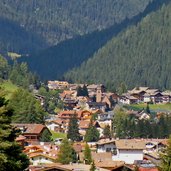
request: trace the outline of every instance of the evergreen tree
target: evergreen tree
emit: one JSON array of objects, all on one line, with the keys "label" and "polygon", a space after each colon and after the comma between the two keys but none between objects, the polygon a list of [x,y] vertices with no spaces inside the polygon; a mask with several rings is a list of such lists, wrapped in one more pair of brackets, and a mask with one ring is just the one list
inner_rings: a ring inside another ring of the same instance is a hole
[{"label": "evergreen tree", "polygon": [[0,79],[6,79],[6,78],[8,71],[9,68],[8,63],[6,59],[0,55]]},{"label": "evergreen tree", "polygon": [[125,126],[124,122],[127,118],[127,116],[125,112],[122,108],[118,108],[117,110],[116,108],[115,114],[112,125],[113,125],[114,130],[113,130],[116,136],[116,137],[123,138],[124,138],[125,132],[126,131],[128,130],[125,130]]},{"label": "evergreen tree", "polygon": [[91,164],[92,160],[91,151],[88,144],[86,143],[84,152],[84,156],[85,164]]},{"label": "evergreen tree", "polygon": [[78,86],[77,89],[77,96],[82,96],[82,90],[81,86]]},{"label": "evergreen tree", "polygon": [[96,167],[93,159],[93,163],[92,161],[90,171],[95,171],[96,169]]},{"label": "evergreen tree", "polygon": [[80,141],[81,139],[79,132],[78,120],[76,114],[71,118],[70,119],[68,128],[67,137],[67,138],[72,140],[73,141]]},{"label": "evergreen tree", "polygon": [[33,95],[26,90],[22,89],[19,89],[15,92],[14,92],[9,102],[9,106],[14,109],[14,111],[13,122],[24,123],[44,123],[44,118],[46,114],[41,106],[39,101],[37,101]]},{"label": "evergreen tree", "polygon": [[40,141],[45,142],[51,142],[52,138],[52,136],[50,132],[50,130],[49,132],[46,128],[46,131],[45,129],[41,136]]},{"label": "evergreen tree", "polygon": [[111,138],[111,134],[110,127],[108,124],[107,127],[106,125],[103,131],[103,134],[105,138]]},{"label": "evergreen tree", "polygon": [[7,104],[4,99],[5,98],[0,97],[0,171],[18,171],[23,170],[27,168],[29,164],[29,160],[26,155],[22,153],[21,147],[15,142],[15,139],[17,135],[17,130],[10,125],[11,123],[11,118],[13,114],[12,110],[11,110],[7,108]]},{"label": "evergreen tree", "polygon": [[122,82],[119,86],[117,90],[118,94],[120,95],[127,92],[127,85],[126,87],[125,83]]},{"label": "evergreen tree", "polygon": [[149,115],[151,113],[150,110],[149,104],[147,102],[146,111]]},{"label": "evergreen tree", "polygon": [[161,166],[159,167],[160,171],[170,171],[171,169],[171,134],[170,137],[168,141],[168,145],[166,149],[162,155],[161,156]]},{"label": "evergreen tree", "polygon": [[86,85],[84,85],[82,89],[82,96],[89,97],[88,90]]},{"label": "evergreen tree", "polygon": [[87,86],[85,84],[83,87],[79,86],[77,88],[77,96],[83,96],[88,97],[89,96],[88,93]]},{"label": "evergreen tree", "polygon": [[60,150],[58,154],[58,158],[57,161],[63,164],[69,164],[71,162],[75,162],[76,158],[76,154],[71,144],[66,137],[65,140],[64,138],[60,146]]},{"label": "evergreen tree", "polygon": [[96,127],[93,125],[93,121],[91,120],[89,127],[86,132],[84,139],[86,142],[95,142],[99,140],[100,134]]}]

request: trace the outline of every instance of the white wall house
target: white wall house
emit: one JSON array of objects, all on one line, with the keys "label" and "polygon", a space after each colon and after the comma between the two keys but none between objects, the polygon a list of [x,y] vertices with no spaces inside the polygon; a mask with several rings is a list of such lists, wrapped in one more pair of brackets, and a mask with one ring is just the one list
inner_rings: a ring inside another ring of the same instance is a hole
[{"label": "white wall house", "polygon": [[98,142],[97,145],[97,153],[112,152],[114,152],[112,151],[116,149],[115,143],[115,140],[103,140],[105,141]]},{"label": "white wall house", "polygon": [[133,164],[135,160],[143,160],[143,150],[133,149],[134,150],[128,149],[117,149],[115,154],[112,155],[112,160],[117,161],[123,161],[127,164]]},{"label": "white wall house", "polygon": [[52,155],[50,158],[50,156],[42,154],[36,154],[32,156],[28,156],[30,157],[30,161],[32,165],[37,166],[35,165],[46,164],[50,164],[55,162],[55,160]]},{"label": "white wall house", "polygon": [[112,160],[115,161],[122,161],[126,163],[127,164],[133,164],[135,160],[143,160],[143,151],[145,148],[145,142],[140,140],[130,139],[122,139],[120,140],[110,140],[102,142],[97,143],[97,152],[99,153],[108,152],[112,152]]}]

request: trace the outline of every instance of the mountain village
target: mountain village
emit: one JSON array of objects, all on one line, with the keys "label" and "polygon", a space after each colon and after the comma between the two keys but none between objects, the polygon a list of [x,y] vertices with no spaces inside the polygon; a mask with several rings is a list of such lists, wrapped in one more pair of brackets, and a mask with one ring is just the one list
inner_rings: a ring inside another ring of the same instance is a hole
[{"label": "mountain village", "polygon": [[[139,138],[132,138],[130,137],[122,139],[118,138],[114,130],[115,126],[113,123],[116,109],[123,105],[138,104],[144,103],[147,104],[166,104],[171,102],[171,91],[165,91],[163,92],[158,89],[154,89],[147,87],[137,87],[120,95],[112,92],[106,92],[105,86],[101,84],[96,85],[96,84],[87,85],[83,84],[70,84],[65,81],[48,81],[48,90],[61,90],[60,99],[63,103],[63,109],[55,114],[52,114],[47,117],[44,125],[40,124],[12,124],[17,128],[21,130],[22,134],[16,140],[22,147],[24,153],[26,153],[30,160],[30,164],[29,171],[47,170],[51,171],[56,170],[60,171],[65,170],[85,171],[90,169],[91,165],[86,164],[86,160],[84,154],[86,144],[85,139],[85,135],[91,124],[99,131],[99,137],[98,141],[86,142],[91,150],[91,155],[97,171],[121,171],[124,169],[130,170],[140,169],[137,171],[158,171],[158,166],[160,163],[160,152],[167,147],[167,139]],[[77,163],[64,164],[60,164],[57,162],[58,155],[63,138],[57,138],[50,142],[45,142],[41,141],[41,137],[45,132],[51,134],[52,131],[58,133],[66,134],[70,130],[69,126],[71,119],[75,116],[78,123],[78,129],[81,139],[73,142],[73,147],[76,153],[77,159]],[[127,110],[127,115],[134,114],[138,120],[149,120],[151,116],[144,110],[139,111]],[[44,105],[44,97],[35,92],[35,98],[40,101],[42,106]],[[110,136],[104,136],[104,130],[107,126],[111,132]],[[161,115],[171,115],[167,112],[158,112],[156,116],[161,118]],[[88,94],[86,95],[79,93],[78,89],[86,89]]]}]

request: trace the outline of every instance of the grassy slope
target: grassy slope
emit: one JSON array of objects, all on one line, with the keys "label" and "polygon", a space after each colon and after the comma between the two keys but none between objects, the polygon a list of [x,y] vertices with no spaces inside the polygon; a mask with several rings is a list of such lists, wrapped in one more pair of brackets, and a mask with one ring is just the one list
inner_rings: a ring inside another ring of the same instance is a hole
[{"label": "grassy slope", "polygon": [[13,92],[15,92],[17,90],[17,86],[12,83],[9,81],[5,81],[1,83],[0,82],[0,87],[1,87],[5,90],[6,94],[6,99],[10,99],[11,96]]},{"label": "grassy slope", "polygon": [[[165,112],[166,111],[171,111],[171,104],[149,104],[150,111],[151,110],[156,112],[163,111]],[[145,110],[147,105],[144,103],[141,104],[133,104],[128,106],[128,108],[135,110],[142,110],[144,108]]]},{"label": "grassy slope", "polygon": [[57,138],[65,138],[66,136],[66,134],[64,133],[57,132],[50,130],[50,131],[52,134],[53,141],[54,140]]}]

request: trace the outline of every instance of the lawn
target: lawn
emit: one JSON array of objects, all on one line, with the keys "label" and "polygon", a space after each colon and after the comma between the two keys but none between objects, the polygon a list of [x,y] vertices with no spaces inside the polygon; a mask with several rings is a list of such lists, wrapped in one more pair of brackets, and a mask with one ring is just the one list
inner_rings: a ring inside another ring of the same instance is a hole
[{"label": "lawn", "polygon": [[57,138],[65,138],[66,136],[66,134],[64,133],[57,132],[50,130],[50,131],[52,134],[53,141],[54,140]]},{"label": "lawn", "polygon": [[6,96],[6,99],[10,99],[11,96],[13,92],[14,92],[19,88],[17,86],[12,83],[10,82],[12,81],[2,81],[4,82],[0,83],[0,87],[1,87],[5,90],[6,94],[5,98]]},{"label": "lawn", "polygon": [[[163,112],[161,111],[165,112],[169,112],[170,111],[171,113],[171,104],[169,103],[165,104],[149,104],[149,107],[151,111],[158,112]],[[147,104],[143,103],[139,104],[132,104],[127,106],[127,108],[135,110],[142,110],[143,108],[146,109]]]}]

